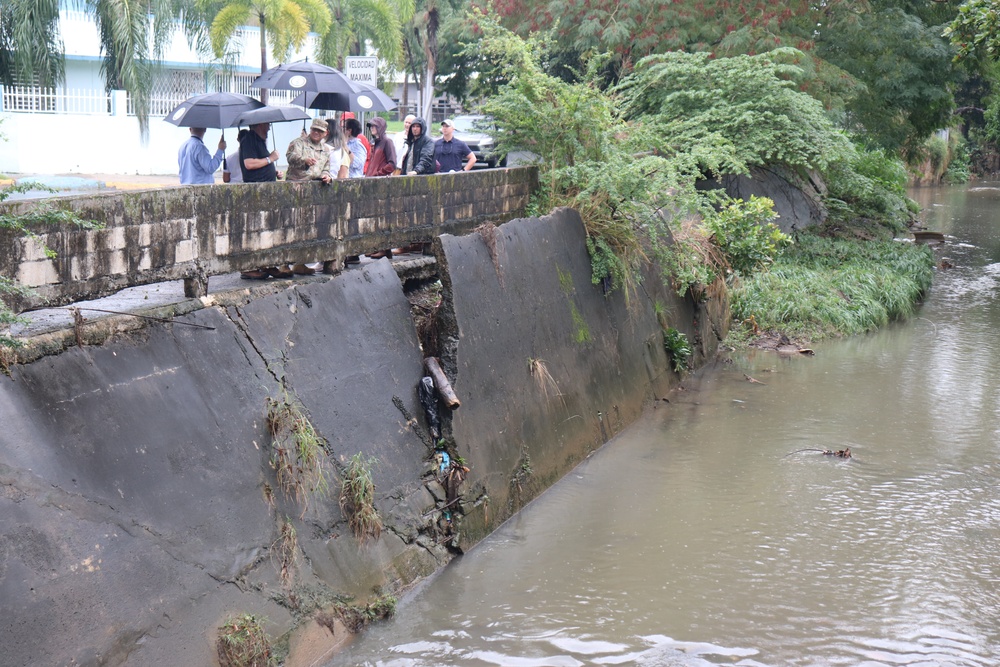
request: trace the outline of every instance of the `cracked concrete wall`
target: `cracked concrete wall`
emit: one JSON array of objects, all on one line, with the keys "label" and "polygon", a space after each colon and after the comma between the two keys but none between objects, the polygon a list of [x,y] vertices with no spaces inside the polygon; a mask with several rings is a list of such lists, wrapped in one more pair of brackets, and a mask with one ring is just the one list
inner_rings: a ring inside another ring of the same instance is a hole
[{"label": "cracked concrete wall", "polygon": [[[234,304],[188,312],[179,319],[216,329],[158,324],[12,368],[11,378],[0,377],[0,639],[4,665],[212,665],[216,632],[227,615],[248,612],[264,616],[273,637],[315,626],[308,613],[337,593],[367,597],[377,588],[396,591],[432,572],[451,558],[435,530],[441,487],[428,479],[434,466],[416,391],[423,357],[399,278],[385,259],[322,281],[300,283]],[[448,430],[471,469],[463,490],[458,545],[468,548],[635,418],[648,400],[662,397],[679,380],[668,369],[658,316],[690,336],[703,356],[714,355],[724,299],[697,303],[677,298],[650,269],[642,289],[627,299],[592,284],[583,226],[574,211],[561,210],[546,218],[513,221],[496,228],[499,274],[482,235],[442,236],[436,250],[446,303],[441,357],[463,404],[449,416]],[[387,527],[377,541],[361,546],[348,530],[336,498],[337,478],[329,469],[332,497],[314,500],[308,510],[277,492],[273,507],[264,495],[265,484],[274,485],[265,402],[287,396],[300,400],[336,466],[358,452],[379,459],[374,469],[378,508]],[[298,557],[294,585],[283,587],[272,548],[286,519],[298,530]],[[552,383],[532,371],[531,358],[544,364]]]},{"label": "cracked concrete wall", "polygon": [[[181,319],[214,327],[214,331],[178,325],[156,325],[97,347],[78,348],[13,369],[11,378],[0,377],[0,603],[0,643],[4,665],[212,665],[214,632],[227,614],[248,611],[269,617],[272,634],[281,634],[295,625],[296,612],[274,602],[283,592],[268,551],[286,515],[295,523],[299,538],[299,598],[331,592],[368,596],[374,586],[413,580],[434,570],[448,555],[414,543],[421,512],[434,503],[420,483],[427,451],[392,400],[396,396],[411,413],[417,413],[414,387],[421,374],[422,361],[405,296],[387,259],[323,282],[301,285],[238,307],[203,309]],[[361,547],[345,528],[336,496],[315,503],[301,520],[301,507],[277,494],[276,508],[270,507],[263,494],[264,482],[275,483],[268,463],[270,439],[265,422],[265,400],[285,393],[299,398],[334,458],[341,461],[360,451],[381,459],[374,472],[381,511],[395,523],[374,546]]]},{"label": "cracked concrete wall", "polygon": [[655,267],[649,266],[640,287],[628,297],[619,290],[606,295],[601,286],[594,285],[582,221],[575,210],[561,209],[541,219],[518,219],[499,226],[495,240],[497,265],[482,235],[441,236],[446,265],[441,272],[452,311],[449,316],[451,340],[446,353],[446,369],[463,405],[450,416],[458,451],[472,468],[466,485],[474,495],[488,495],[489,504],[480,504],[462,520],[462,546],[473,544],[631,422],[651,399],[661,398],[680,381],[668,366],[660,321],[687,334],[697,352],[693,365],[715,356],[729,316],[725,293],[696,302],[679,296],[663,282]]}]

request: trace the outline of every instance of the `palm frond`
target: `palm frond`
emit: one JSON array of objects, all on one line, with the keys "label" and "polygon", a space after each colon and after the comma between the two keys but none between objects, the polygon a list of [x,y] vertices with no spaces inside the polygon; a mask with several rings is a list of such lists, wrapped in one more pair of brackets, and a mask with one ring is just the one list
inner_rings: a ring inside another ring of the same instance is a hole
[{"label": "palm frond", "polygon": [[212,49],[216,57],[223,58],[226,52],[227,47],[242,26],[247,24],[254,14],[249,2],[233,2],[218,12],[212,22],[209,33]]},{"label": "palm frond", "polygon": [[5,0],[0,15],[0,81],[7,84],[36,82],[44,86],[53,86],[63,79],[64,74],[62,41],[58,32],[59,0]]},{"label": "palm frond", "polygon": [[355,0],[357,33],[357,40],[361,43],[370,40],[382,59],[391,62],[397,62],[402,57],[402,30],[403,24],[396,5],[392,0]]}]

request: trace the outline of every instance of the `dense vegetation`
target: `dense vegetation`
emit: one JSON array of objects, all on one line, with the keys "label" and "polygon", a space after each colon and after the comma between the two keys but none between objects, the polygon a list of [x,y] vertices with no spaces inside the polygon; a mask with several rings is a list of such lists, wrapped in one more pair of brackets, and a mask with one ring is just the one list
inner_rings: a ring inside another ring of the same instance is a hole
[{"label": "dense vegetation", "polygon": [[[900,161],[883,150],[859,147],[831,121],[820,103],[797,86],[803,75],[800,52],[786,48],[759,55],[712,59],[705,54],[671,53],[646,56],[614,87],[604,90],[600,84],[607,58],[595,57],[579,81],[569,82],[543,71],[547,43],[538,36],[523,40],[482,15],[483,40],[476,47],[495,67],[490,76],[501,82],[484,107],[496,120],[505,150],[528,150],[540,157],[542,191],[535,204],[540,212],[561,204],[579,209],[587,229],[595,282],[634,293],[642,260],[655,259],[680,294],[693,290],[697,298],[714,280],[723,279],[736,291],[740,319],[812,336],[863,331],[909,311],[930,279],[931,259],[923,250],[912,252],[890,241],[876,252],[861,249],[872,239],[889,239],[910,220],[912,203],[905,198],[906,173]],[[778,164],[797,174],[821,173],[830,186],[825,202],[832,215],[821,234],[843,234],[846,227],[863,229],[863,242],[857,236],[819,243],[812,233],[792,240],[770,224],[775,217],[769,200],[729,201],[722,191],[698,188],[699,182],[720,173],[747,173],[751,167]],[[766,304],[767,293],[802,292],[831,266],[826,258],[858,245],[853,273],[865,285],[910,282],[911,287],[865,291],[875,300],[854,324],[842,311],[857,311],[863,289],[840,278],[833,283],[843,296],[838,307],[807,314],[791,308]]]}]

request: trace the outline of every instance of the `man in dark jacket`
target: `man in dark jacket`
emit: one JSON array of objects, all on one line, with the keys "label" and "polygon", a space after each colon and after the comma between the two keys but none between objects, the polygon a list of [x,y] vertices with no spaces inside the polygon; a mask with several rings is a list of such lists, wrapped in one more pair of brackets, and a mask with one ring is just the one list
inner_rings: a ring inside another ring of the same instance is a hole
[{"label": "man in dark jacket", "polygon": [[416,118],[409,128],[406,142],[407,146],[407,153],[403,162],[402,173],[407,175],[430,174],[436,173],[436,166],[434,154],[434,142],[427,133],[428,127],[426,121],[422,118]]},{"label": "man in dark jacket", "polygon": [[376,117],[367,123],[372,139],[372,154],[365,168],[364,173],[366,177],[383,176],[391,175],[395,171],[396,165],[395,147],[393,141],[386,136],[386,121],[380,117]]}]

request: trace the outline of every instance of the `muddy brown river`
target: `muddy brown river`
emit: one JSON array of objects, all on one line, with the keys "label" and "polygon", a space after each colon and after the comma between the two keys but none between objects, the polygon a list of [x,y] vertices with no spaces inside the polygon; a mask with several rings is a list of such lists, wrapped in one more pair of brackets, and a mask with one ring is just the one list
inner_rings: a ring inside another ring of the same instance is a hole
[{"label": "muddy brown river", "polygon": [[[571,667],[584,665],[755,666],[983,666],[1000,664],[1000,298],[1000,186],[914,190],[929,228],[949,235],[936,253],[956,266],[937,273],[931,293],[916,318],[869,336],[817,344],[814,358],[782,358],[770,353],[747,354],[705,369],[685,382],[685,389],[609,443],[469,553],[401,599],[396,618],[373,627],[326,665]],[[846,461],[806,449],[851,449],[855,458]]]}]

